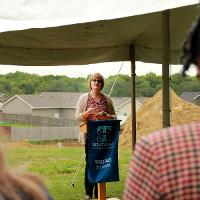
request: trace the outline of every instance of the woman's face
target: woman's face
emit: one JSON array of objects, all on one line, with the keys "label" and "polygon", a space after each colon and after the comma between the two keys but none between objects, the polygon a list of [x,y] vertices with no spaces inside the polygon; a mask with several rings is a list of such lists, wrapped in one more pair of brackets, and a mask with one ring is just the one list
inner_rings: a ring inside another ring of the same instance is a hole
[{"label": "woman's face", "polygon": [[92,90],[96,90],[100,91],[102,87],[102,80],[100,78],[96,77],[97,78],[93,78],[91,81],[91,88]]}]

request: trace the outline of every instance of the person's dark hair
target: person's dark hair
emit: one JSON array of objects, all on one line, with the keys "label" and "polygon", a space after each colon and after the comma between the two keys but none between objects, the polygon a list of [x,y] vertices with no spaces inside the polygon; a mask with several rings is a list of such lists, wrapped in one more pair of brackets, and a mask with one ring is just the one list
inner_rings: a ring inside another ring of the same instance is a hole
[{"label": "person's dark hair", "polygon": [[187,37],[183,45],[182,51],[181,61],[183,65],[183,70],[182,72],[185,77],[186,73],[186,72],[189,68],[191,64],[197,64],[197,58],[199,54],[200,56],[200,17],[199,17],[196,22],[197,23],[193,24],[192,28]]}]

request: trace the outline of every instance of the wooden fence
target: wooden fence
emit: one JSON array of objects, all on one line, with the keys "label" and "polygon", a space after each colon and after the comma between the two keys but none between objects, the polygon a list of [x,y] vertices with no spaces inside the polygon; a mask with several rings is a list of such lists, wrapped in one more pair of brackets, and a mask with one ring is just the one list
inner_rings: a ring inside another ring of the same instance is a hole
[{"label": "wooden fence", "polygon": [[16,127],[11,127],[11,141],[20,141],[24,140],[33,141],[48,141],[55,140],[74,139],[78,139],[79,137],[79,127],[77,126],[75,127],[30,127],[26,128]]},{"label": "wooden fence", "polygon": [[28,115],[14,114],[12,114],[0,113],[0,121],[7,121],[13,123],[31,125],[35,126],[50,127],[72,127],[77,126],[77,122],[74,120],[72,120],[61,118],[45,117]]}]

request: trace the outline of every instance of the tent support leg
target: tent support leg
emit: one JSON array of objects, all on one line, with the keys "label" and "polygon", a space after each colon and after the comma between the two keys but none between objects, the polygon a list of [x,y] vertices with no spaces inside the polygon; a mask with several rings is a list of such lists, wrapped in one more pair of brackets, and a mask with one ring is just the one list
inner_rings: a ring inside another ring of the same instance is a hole
[{"label": "tent support leg", "polygon": [[134,152],[136,141],[136,103],[135,105],[136,100],[135,87],[136,89],[135,84],[135,75],[136,77],[135,70],[136,66],[135,65],[135,47],[132,43],[130,46],[130,52],[131,68],[131,80],[132,84],[130,85],[132,85],[131,92],[131,97],[132,113],[132,149]]},{"label": "tent support leg", "polygon": [[170,125],[170,107],[169,88],[169,52],[170,42],[169,23],[169,10],[165,10],[162,14],[162,69],[163,87],[162,93],[163,105],[163,127],[169,127]]}]

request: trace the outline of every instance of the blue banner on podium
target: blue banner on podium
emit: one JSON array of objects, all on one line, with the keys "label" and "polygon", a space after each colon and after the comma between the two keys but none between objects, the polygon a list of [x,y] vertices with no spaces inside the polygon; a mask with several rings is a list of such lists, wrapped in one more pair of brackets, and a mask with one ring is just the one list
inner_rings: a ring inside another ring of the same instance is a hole
[{"label": "blue banner on podium", "polygon": [[120,120],[102,120],[100,121],[89,121],[88,124],[88,178],[89,182],[94,183],[99,183],[108,182],[119,181],[118,158],[118,142],[120,126]]}]

